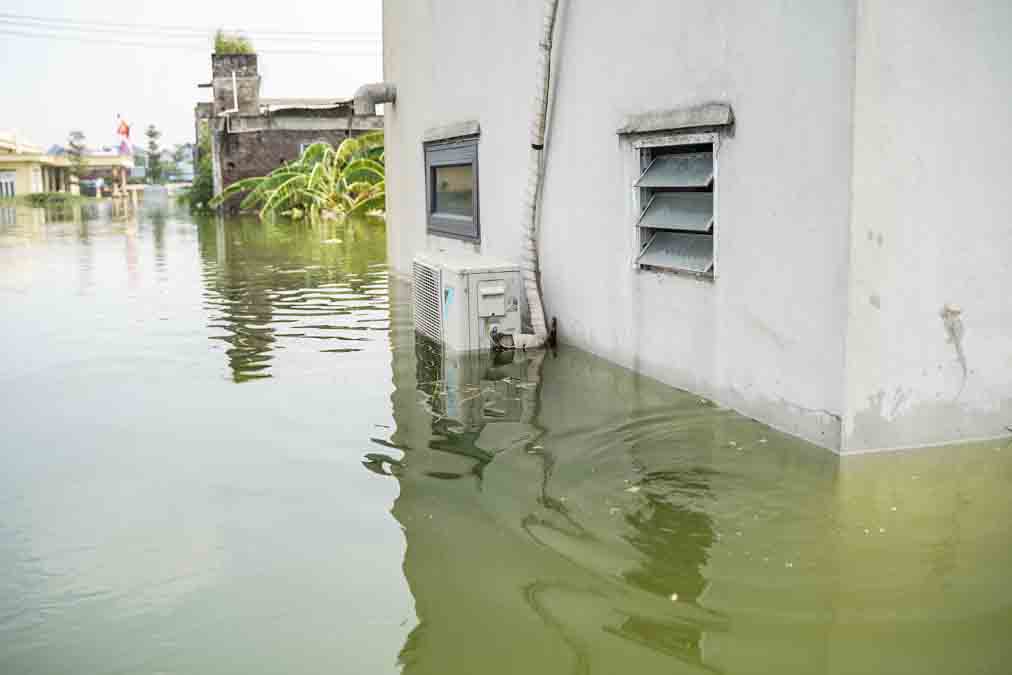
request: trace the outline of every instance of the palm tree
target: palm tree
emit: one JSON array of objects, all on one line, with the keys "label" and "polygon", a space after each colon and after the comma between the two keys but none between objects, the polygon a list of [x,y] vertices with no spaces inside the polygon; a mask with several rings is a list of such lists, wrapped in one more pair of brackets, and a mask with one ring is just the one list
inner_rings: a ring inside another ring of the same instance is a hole
[{"label": "palm tree", "polygon": [[235,195],[245,194],[239,206],[242,211],[259,207],[259,216],[276,215],[313,219],[334,218],[385,211],[385,186],[384,141],[382,132],[372,132],[361,136],[347,138],[336,149],[324,142],[311,144],[298,160],[283,165],[266,176],[245,179],[233,183],[211,201],[210,206],[216,207]]}]

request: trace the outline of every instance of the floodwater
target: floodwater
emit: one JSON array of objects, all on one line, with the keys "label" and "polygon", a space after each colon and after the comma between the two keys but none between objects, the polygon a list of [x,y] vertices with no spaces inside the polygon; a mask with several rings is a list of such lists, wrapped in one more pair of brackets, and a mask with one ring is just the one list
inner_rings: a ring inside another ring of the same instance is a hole
[{"label": "floodwater", "polygon": [[408,288],[387,275],[383,223],[319,227],[194,219],[173,209],[128,217],[101,204],[70,215],[0,208],[0,300],[4,309],[0,371],[0,673],[440,673],[1008,673],[1012,667],[1012,442],[1000,442],[840,460],[745,418],[574,349],[545,354],[447,356],[412,332]]}]

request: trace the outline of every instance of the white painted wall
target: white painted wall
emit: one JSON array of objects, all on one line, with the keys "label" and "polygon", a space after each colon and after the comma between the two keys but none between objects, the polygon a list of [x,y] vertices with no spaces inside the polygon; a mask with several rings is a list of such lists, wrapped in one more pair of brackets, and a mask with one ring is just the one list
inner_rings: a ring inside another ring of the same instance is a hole
[{"label": "white painted wall", "polygon": [[[1012,4],[992,0],[965,7],[942,2],[790,1],[769,2],[632,0],[621,5],[563,0],[555,63],[556,95],[550,131],[541,236],[545,299],[549,314],[558,316],[563,340],[669,383],[705,395],[782,429],[845,453],[1001,436],[1012,419],[1012,166],[1012,55],[1006,37],[1012,30]],[[385,78],[398,86],[398,103],[387,107],[389,251],[393,271],[406,274],[417,250],[468,246],[426,235],[422,135],[426,128],[462,120],[480,121],[481,253],[517,260],[520,250],[520,221],[541,1],[476,2],[460,0],[385,0]],[[636,154],[615,132],[626,115],[708,101],[728,102],[735,109],[735,132],[719,146],[717,194],[717,279],[711,282],[633,269]]]},{"label": "white painted wall", "polygon": [[[1006,435],[1006,425],[1012,424],[1012,174],[1012,46],[1012,4],[1005,0],[961,4],[934,0],[905,0],[894,3],[860,1],[855,119],[853,230],[847,360],[847,399],[843,451],[907,447]],[[962,359],[941,318],[946,305],[960,311]]]},{"label": "white painted wall", "polygon": [[[637,0],[618,4],[563,1],[554,72],[558,82],[550,132],[541,235],[544,291],[548,314],[558,316],[561,339],[674,385],[703,394],[782,429],[836,450],[843,405],[850,183],[854,21],[852,4],[830,0],[763,3],[724,0],[712,2]],[[422,134],[426,128],[465,119],[480,121],[481,252],[517,260],[520,250],[520,209],[524,186],[541,1],[473,2],[462,0],[386,0],[384,7],[385,79],[398,85],[397,104],[386,107],[389,243],[393,271],[406,274],[415,251],[459,244],[426,235]],[[615,134],[626,115],[709,101],[731,103],[737,119],[733,137],[723,140],[718,160],[717,279],[712,282],[632,269],[634,215],[631,185],[636,177],[635,152]]]}]

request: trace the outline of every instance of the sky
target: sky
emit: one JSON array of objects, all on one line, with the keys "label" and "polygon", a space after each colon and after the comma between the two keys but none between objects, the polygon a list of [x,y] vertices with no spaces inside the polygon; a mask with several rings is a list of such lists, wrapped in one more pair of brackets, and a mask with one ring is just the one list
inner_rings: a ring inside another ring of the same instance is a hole
[{"label": "sky", "polygon": [[116,117],[119,113],[132,125],[132,143],[144,145],[143,130],[152,123],[163,132],[162,147],[194,140],[193,108],[198,101],[210,100],[210,90],[196,87],[211,80],[212,35],[217,27],[245,30],[259,52],[262,97],[349,97],[359,85],[382,79],[381,0],[302,0],[282,3],[226,0],[173,0],[155,3],[132,0],[108,0],[85,2],[78,0],[0,0],[0,82],[0,131],[16,131],[20,140],[45,147],[65,143],[70,130],[82,129],[90,146],[116,145]]}]

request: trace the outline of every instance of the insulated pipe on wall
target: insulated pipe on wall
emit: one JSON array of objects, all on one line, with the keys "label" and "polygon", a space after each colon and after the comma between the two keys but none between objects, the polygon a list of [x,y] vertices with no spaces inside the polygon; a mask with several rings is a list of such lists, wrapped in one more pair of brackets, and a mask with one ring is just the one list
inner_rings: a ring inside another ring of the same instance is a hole
[{"label": "insulated pipe on wall", "polygon": [[537,233],[538,219],[537,208],[543,185],[544,166],[543,157],[551,91],[551,62],[554,36],[559,0],[545,0],[543,30],[538,46],[537,72],[535,82],[536,89],[533,104],[527,187],[522,212],[524,239],[523,254],[521,266],[526,295],[530,311],[533,334],[521,334],[513,337],[513,349],[541,348],[549,338],[541,292]]},{"label": "insulated pipe on wall", "polygon": [[396,99],[396,89],[395,85],[385,82],[362,85],[354,94],[354,115],[359,116],[376,114],[376,105],[382,103],[394,103]]}]

